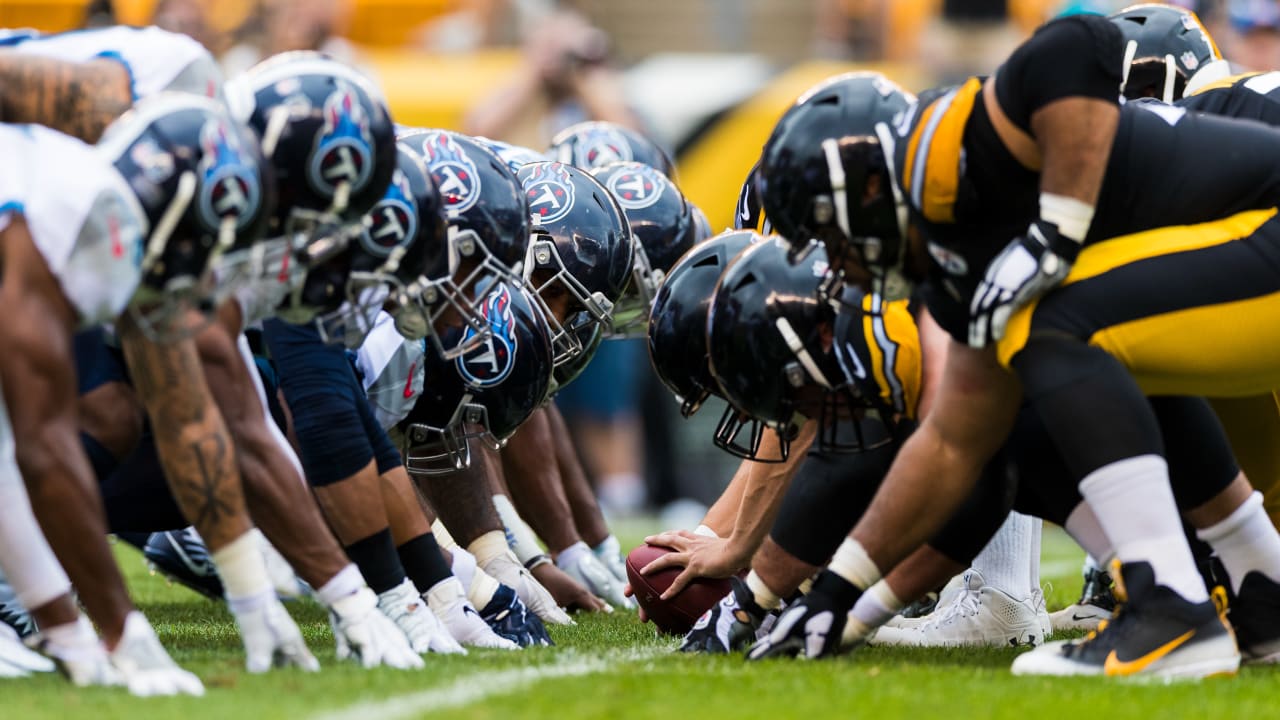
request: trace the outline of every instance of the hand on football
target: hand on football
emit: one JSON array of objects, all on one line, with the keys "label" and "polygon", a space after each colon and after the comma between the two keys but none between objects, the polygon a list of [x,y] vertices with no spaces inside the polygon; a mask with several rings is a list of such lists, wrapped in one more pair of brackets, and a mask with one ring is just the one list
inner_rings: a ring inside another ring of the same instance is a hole
[{"label": "hand on football", "polygon": [[725,578],[735,574],[745,566],[746,560],[729,538],[717,538],[697,535],[687,530],[665,532],[644,538],[646,543],[670,548],[674,551],[656,559],[641,569],[641,574],[649,575],[670,567],[680,567],[684,568],[661,597],[664,601],[673,597],[698,578]]}]

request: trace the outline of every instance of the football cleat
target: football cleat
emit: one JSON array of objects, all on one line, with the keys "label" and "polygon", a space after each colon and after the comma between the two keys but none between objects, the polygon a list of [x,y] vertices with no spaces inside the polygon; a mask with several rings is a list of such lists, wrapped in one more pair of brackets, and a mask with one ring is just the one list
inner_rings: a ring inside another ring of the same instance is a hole
[{"label": "football cleat", "polygon": [[1035,607],[1030,599],[1019,601],[996,587],[987,586],[979,570],[971,568],[963,574],[963,584],[958,591],[950,594],[946,604],[940,603],[932,614],[921,619],[920,623],[905,627],[881,627],[869,644],[879,646],[948,647],[977,646],[1004,647],[1035,646],[1043,643],[1043,630]]},{"label": "football cleat", "polygon": [[406,578],[402,583],[391,589],[378,594],[378,608],[397,625],[408,639],[414,652],[421,654],[431,652],[451,654],[466,652],[424,600],[411,580]]},{"label": "football cleat", "polygon": [[1042,635],[1042,642],[1046,642],[1054,633],[1051,616],[1047,610],[1047,602],[1043,588],[1039,587],[1031,588],[1029,601],[1036,612],[1041,629]]},{"label": "football cleat", "polygon": [[680,648],[680,652],[722,654],[734,651],[744,650],[761,637],[761,630],[770,612],[755,602],[753,594],[744,581],[735,576],[730,578],[731,590],[722,600],[704,613],[685,636]]},{"label": "football cleat", "polygon": [[1116,560],[1112,567],[1118,604],[1113,617],[1100,623],[1098,629],[1079,641],[1051,643],[1019,656],[1012,665],[1014,675],[1049,675],[1138,676],[1165,680],[1201,678],[1218,675],[1235,675],[1241,659],[1234,635],[1225,619],[1225,592],[1215,587],[1214,599],[1199,603],[1189,602],[1167,587],[1157,585],[1150,563],[1133,561],[1122,566]]},{"label": "football cleat", "polygon": [[[909,605],[899,614],[894,616],[881,627],[885,628],[914,628],[927,621],[937,607],[949,605],[954,600],[954,596],[965,588],[964,572],[952,577],[942,589],[936,593],[930,592],[916,602]],[[878,630],[869,638],[869,644],[874,644],[874,637]]]},{"label": "football cleat", "polygon": [[1104,569],[1090,567],[1084,571],[1084,583],[1080,600],[1076,603],[1056,612],[1050,614],[1052,629],[1056,632],[1068,630],[1096,630],[1100,621],[1110,618],[1116,606],[1116,600],[1112,590],[1112,578]]},{"label": "football cleat", "polygon": [[460,581],[452,575],[445,580],[439,582],[426,593],[425,597],[432,611],[460,644],[468,646],[483,648],[516,649],[516,643],[494,632],[467,598]]},{"label": "football cleat", "polygon": [[490,601],[480,612],[480,616],[496,634],[522,647],[537,645],[550,646],[554,644],[538,616],[530,612],[512,588],[502,585]]},{"label": "football cleat", "polygon": [[153,572],[159,572],[167,578],[216,601],[223,600],[224,589],[208,550],[202,539],[193,527],[180,530],[152,533],[143,550],[144,556]]},{"label": "football cleat", "polygon": [[[26,609],[18,600],[15,592],[4,576],[0,572],[0,625],[9,627],[20,637],[27,637],[37,630],[33,619]],[[5,627],[0,627],[2,633]]]},{"label": "football cleat", "polygon": [[1247,664],[1271,664],[1280,662],[1280,585],[1256,570],[1245,575],[1239,593],[1228,609],[1228,618],[1235,632],[1241,654]]}]

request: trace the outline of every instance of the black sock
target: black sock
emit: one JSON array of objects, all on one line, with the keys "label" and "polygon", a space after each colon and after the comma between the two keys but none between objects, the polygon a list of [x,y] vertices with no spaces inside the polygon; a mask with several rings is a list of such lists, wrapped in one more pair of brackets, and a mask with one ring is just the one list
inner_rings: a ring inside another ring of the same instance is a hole
[{"label": "black sock", "polygon": [[421,592],[426,592],[439,582],[446,579],[452,575],[450,567],[446,562],[433,533],[425,533],[401,545],[397,549],[401,562],[408,576]]},{"label": "black sock", "polygon": [[344,548],[348,556],[357,566],[372,590],[379,594],[395,587],[402,583],[406,576],[405,571],[395,550],[390,529],[386,528]]}]

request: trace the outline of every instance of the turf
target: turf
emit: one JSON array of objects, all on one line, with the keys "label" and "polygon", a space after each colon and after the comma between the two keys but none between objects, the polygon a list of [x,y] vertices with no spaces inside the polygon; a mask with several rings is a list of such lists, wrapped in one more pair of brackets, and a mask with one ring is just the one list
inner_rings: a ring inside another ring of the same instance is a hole
[{"label": "turf", "polygon": [[[0,718],[42,720],[46,718],[229,720],[272,718],[311,720],[494,718],[513,719],[626,718],[915,718],[965,716],[983,718],[1166,718],[1195,717],[1280,718],[1280,673],[1247,667],[1237,678],[1163,687],[1089,679],[1051,680],[1012,677],[1007,668],[1017,650],[940,650],[864,649],[837,661],[814,663],[780,661],[747,665],[739,657],[691,657],[673,653],[674,640],[658,638],[630,614],[579,616],[577,626],[551,630],[558,646],[515,653],[473,652],[467,657],[431,657],[424,672],[364,671],[336,661],[325,613],[306,600],[289,606],[325,669],[316,675],[287,670],[255,677],[244,672],[234,623],[223,607],[147,574],[139,554],[123,548],[117,551],[133,594],[177,660],[203,678],[208,692],[204,698],[137,699],[120,690],[74,690],[56,675],[0,683]],[[1079,589],[1079,555],[1060,534],[1046,533],[1044,566],[1051,608],[1071,602]]]}]

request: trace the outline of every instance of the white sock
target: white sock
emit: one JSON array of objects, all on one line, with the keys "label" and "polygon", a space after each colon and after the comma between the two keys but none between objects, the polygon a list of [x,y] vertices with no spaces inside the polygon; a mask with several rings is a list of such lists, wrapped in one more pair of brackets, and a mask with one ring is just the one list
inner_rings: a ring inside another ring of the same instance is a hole
[{"label": "white sock", "polygon": [[1111,542],[1117,558],[1123,563],[1142,561],[1151,564],[1156,583],[1168,587],[1190,602],[1196,603],[1208,601],[1208,593],[1196,567],[1182,528],[1180,516],[1170,487],[1166,460],[1158,455],[1144,455],[1112,463],[1092,472],[1079,483],[1079,488]]},{"label": "white sock", "polygon": [[1099,524],[1098,519],[1088,502],[1080,502],[1067,518],[1063,529],[1087,552],[1082,573],[1108,565],[1114,553],[1109,540]]},{"label": "white sock", "polygon": [[1238,593],[1245,576],[1252,571],[1258,571],[1273,581],[1280,581],[1280,536],[1263,508],[1263,495],[1255,490],[1242,504],[1225,519],[1204,529],[1197,530],[1197,536],[1210,545],[1227,570],[1233,592]]},{"label": "white sock", "polygon": [[897,596],[885,580],[880,580],[863,593],[856,602],[850,614],[869,629],[878,628],[903,609],[906,605]]},{"label": "white sock", "polygon": [[453,576],[457,577],[464,587],[469,587],[477,570],[477,563],[475,557],[469,552],[455,544],[450,551],[452,558],[451,569]]},{"label": "white sock", "polygon": [[1041,591],[1040,569],[1041,557],[1042,522],[1041,518],[1031,517],[1031,537],[1028,569],[1029,591]]},{"label": "white sock", "polygon": [[1016,600],[1024,600],[1029,596],[1030,578],[1029,573],[1033,523],[1030,517],[1011,511],[1007,518],[988,543],[974,559],[972,566],[980,572],[987,585],[1002,591]]}]

